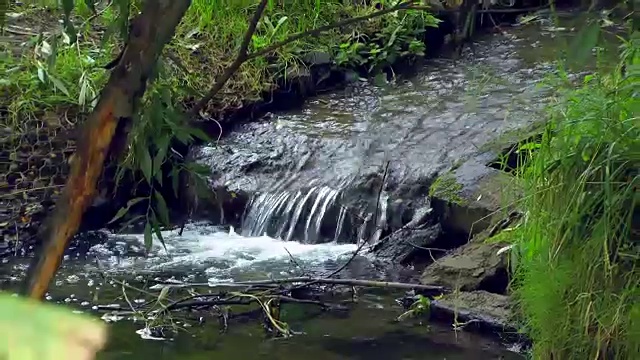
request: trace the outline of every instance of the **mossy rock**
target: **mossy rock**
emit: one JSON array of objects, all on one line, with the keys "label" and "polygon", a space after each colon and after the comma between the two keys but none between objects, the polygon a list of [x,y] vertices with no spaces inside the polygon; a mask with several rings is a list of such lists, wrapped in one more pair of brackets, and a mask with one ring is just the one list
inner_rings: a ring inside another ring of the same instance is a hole
[{"label": "mossy rock", "polygon": [[503,211],[509,211],[519,195],[517,189],[515,178],[504,172],[488,167],[483,163],[471,159],[456,169],[441,176],[433,183],[429,193],[433,209],[439,217],[445,231],[473,236],[487,229],[503,215]]}]

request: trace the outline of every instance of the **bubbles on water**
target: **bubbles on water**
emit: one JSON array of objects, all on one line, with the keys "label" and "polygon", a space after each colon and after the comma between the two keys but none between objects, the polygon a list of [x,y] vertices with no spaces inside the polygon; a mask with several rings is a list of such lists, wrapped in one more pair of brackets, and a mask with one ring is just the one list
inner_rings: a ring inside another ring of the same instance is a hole
[{"label": "bubbles on water", "polygon": [[[147,257],[139,256],[134,252],[133,256],[128,256],[130,248],[134,249],[144,243],[143,234],[122,236],[110,235],[107,243],[94,246],[89,252],[98,259],[98,266],[86,263],[85,268],[91,271],[99,270],[108,274],[125,274],[140,277],[139,273],[177,273],[180,279],[176,279],[176,275],[171,276],[176,282],[185,281],[194,281],[197,273],[214,282],[270,276],[280,277],[290,275],[295,271],[294,261],[308,270],[322,271],[326,261],[349,257],[356,248],[356,244],[337,244],[333,242],[322,244],[304,244],[292,241],[285,241],[266,236],[243,236],[235,232],[233,228],[228,231],[201,223],[187,225],[181,237],[177,230],[163,232],[166,249],[156,239]],[[117,254],[109,250],[114,248],[115,243],[118,249]]]}]

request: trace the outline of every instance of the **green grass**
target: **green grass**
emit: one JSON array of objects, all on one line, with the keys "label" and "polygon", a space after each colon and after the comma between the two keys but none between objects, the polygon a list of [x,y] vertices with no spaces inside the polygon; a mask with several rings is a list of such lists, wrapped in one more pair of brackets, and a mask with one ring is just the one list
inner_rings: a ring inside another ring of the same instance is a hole
[{"label": "green grass", "polygon": [[637,359],[640,353],[640,238],[638,231],[640,173],[640,99],[637,92],[640,87],[640,47],[637,33],[633,44],[628,44],[623,61],[629,63],[626,77],[617,72],[603,72],[587,77],[579,88],[561,89],[557,101],[549,108],[550,121],[537,151],[519,174],[525,186],[526,195],[524,199],[525,221],[514,233],[517,240],[517,271],[513,286],[525,329],[534,342],[532,354],[533,359],[629,359]]},{"label": "green grass", "polygon": [[[90,19],[91,13],[83,1],[75,1],[74,22],[80,35],[78,43],[70,47],[58,41],[55,66],[47,66],[47,59],[34,55],[34,45],[18,46],[14,44],[3,46],[0,69],[9,71],[10,77],[1,84],[9,89],[2,98],[12,110],[11,124],[27,114],[39,116],[39,111],[58,105],[81,105],[85,103],[81,96],[84,81],[88,82],[82,95],[87,93],[87,87],[98,92],[108,74],[100,67],[114,58],[121,45],[109,25],[115,23],[118,11],[115,4],[108,7],[95,19]],[[233,61],[257,4],[256,0],[194,0],[178,29],[163,58],[169,69],[166,80],[172,87],[173,96],[179,100],[194,100],[205,94],[227,65]],[[346,28],[328,31],[315,38],[305,38],[285,45],[267,58],[257,58],[243,65],[212,105],[217,110],[241,105],[245,100],[256,100],[265,92],[273,89],[275,80],[291,73],[302,66],[301,56],[310,51],[321,51],[335,56],[345,51],[342,45],[360,41],[376,41],[384,43],[385,39],[364,39],[363,37],[377,32],[386,33],[386,40],[393,39],[402,46],[396,52],[407,51],[424,27],[434,24],[434,19],[421,12],[409,11],[400,16],[388,15]],[[269,1],[270,2],[252,40],[249,51],[256,51],[296,33],[376,11],[373,6],[345,4],[340,0]],[[62,29],[58,22],[63,13],[54,0],[40,0],[13,7],[10,11],[23,15],[13,22],[30,27],[37,33],[40,28],[59,34]],[[38,80],[38,61],[42,62],[52,79]],[[35,36],[18,35],[19,40],[35,44]],[[51,45],[58,36],[47,35],[44,39]],[[103,42],[101,32],[111,35]],[[364,49],[371,54],[380,49]],[[389,52],[385,56],[390,58],[396,55]]]}]

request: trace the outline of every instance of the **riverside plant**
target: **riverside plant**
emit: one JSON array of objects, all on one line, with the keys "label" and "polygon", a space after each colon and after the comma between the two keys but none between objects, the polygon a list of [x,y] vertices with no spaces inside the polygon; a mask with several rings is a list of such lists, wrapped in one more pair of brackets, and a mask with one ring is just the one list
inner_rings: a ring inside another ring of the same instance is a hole
[{"label": "riverside plant", "polygon": [[640,35],[636,30],[624,44],[620,64],[615,71],[602,71],[586,76],[580,86],[561,89],[555,103],[549,109],[550,118],[541,140],[517,174],[526,190],[522,207],[526,219],[511,234],[516,240],[514,249],[517,261],[513,287],[524,328],[533,341],[532,358],[537,359],[636,359],[640,353],[640,226],[639,188],[640,184],[640,99],[637,92],[640,86]]}]

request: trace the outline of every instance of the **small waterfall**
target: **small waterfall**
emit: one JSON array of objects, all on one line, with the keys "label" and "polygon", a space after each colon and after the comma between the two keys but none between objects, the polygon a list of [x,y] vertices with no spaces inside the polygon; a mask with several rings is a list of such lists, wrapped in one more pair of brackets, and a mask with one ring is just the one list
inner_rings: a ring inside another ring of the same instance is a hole
[{"label": "small waterfall", "polygon": [[[260,236],[265,234],[288,241],[295,238],[304,243],[317,243],[322,239],[337,241],[340,237],[346,217],[346,210],[338,201],[342,191],[326,186],[313,186],[307,189],[292,191],[286,189],[261,193],[254,196],[248,207],[242,226],[242,234],[246,236]],[[326,229],[332,229],[333,234],[328,234]]]}]

